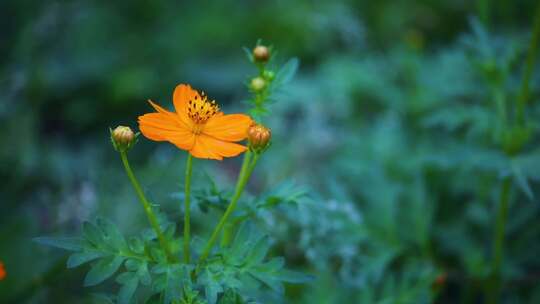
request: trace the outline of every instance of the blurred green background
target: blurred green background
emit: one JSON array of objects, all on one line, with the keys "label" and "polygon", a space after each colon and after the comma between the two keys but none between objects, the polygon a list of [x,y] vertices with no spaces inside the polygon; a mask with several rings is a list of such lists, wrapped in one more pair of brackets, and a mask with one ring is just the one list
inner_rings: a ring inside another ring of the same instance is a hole
[{"label": "blurred green background", "polygon": [[[9,274],[0,284],[0,303],[100,303],[90,295],[101,290],[81,288],[86,267],[66,271],[64,252],[37,245],[30,240],[39,235],[78,235],[82,222],[101,214],[117,223],[128,236],[147,224],[108,138],[108,128],[121,124],[136,128],[137,116],[152,110],[145,101],[150,98],[169,107],[173,88],[180,82],[202,89],[218,101],[226,112],[246,111],[247,83],[257,70],[246,60],[242,47],[252,47],[259,38],[277,48],[277,64],[296,56],[300,61],[299,73],[278,98],[265,122],[273,131],[273,145],[258,166],[243,203],[253,200],[276,199],[281,202],[277,210],[265,214],[257,221],[272,237],[275,253],[285,255],[288,267],[316,275],[314,283],[287,287],[286,303],[482,303],[489,278],[496,208],[505,181],[509,181],[509,209],[503,266],[503,303],[540,303],[540,209],[538,204],[540,168],[538,138],[540,73],[536,67],[530,79],[526,140],[511,154],[506,147],[523,133],[512,132],[514,105],[519,97],[537,1],[484,0],[364,1],[202,1],[195,3],[168,1],[0,1],[0,258]],[[173,218],[181,217],[178,194],[182,190],[185,153],[170,145],[141,140],[130,154],[133,166],[147,192]],[[222,162],[195,161],[195,192],[204,193],[213,179],[221,190],[233,185],[240,161],[231,158]],[[218,214],[207,214],[197,208],[193,228],[201,235],[207,235]]]}]

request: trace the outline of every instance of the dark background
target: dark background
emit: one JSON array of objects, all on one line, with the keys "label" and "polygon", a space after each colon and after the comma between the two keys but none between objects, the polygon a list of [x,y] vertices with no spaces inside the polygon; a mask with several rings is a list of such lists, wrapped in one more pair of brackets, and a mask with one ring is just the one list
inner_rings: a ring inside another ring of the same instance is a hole
[{"label": "dark background", "polygon": [[[122,124],[136,128],[136,117],[149,111],[148,98],[170,107],[172,90],[179,83],[189,83],[213,96],[227,112],[246,111],[247,83],[257,70],[246,60],[242,47],[251,48],[259,39],[276,47],[276,66],[295,56],[300,60],[299,73],[273,106],[265,122],[273,131],[273,145],[262,160],[248,189],[253,197],[274,189],[285,196],[306,192],[261,222],[273,237],[275,253],[285,255],[289,267],[316,275],[316,281],[304,286],[288,286],[286,297],[289,303],[477,303],[483,301],[484,289],[489,274],[496,204],[501,193],[501,179],[511,175],[510,207],[503,271],[505,303],[540,303],[540,230],[537,179],[540,169],[537,130],[538,120],[539,72],[533,72],[527,117],[533,133],[520,153],[509,156],[503,152],[504,131],[511,127],[503,119],[505,111],[512,115],[522,79],[537,1],[431,1],[201,1],[196,4],[165,1],[7,1],[0,2],[0,258],[9,274],[0,284],[0,302],[17,303],[93,303],[92,290],[81,288],[85,267],[66,271],[64,252],[35,245],[30,239],[44,235],[77,235],[82,222],[99,214],[115,221],[128,236],[147,224],[109,140],[107,128]],[[185,153],[171,146],[142,139],[130,155],[133,167],[151,198],[160,203],[172,218],[181,216],[177,196],[182,189]],[[195,189],[206,189],[209,175],[224,189],[234,183],[239,160],[231,158],[222,162],[195,161]],[[194,217],[195,232],[206,235],[215,219],[199,212]]]}]

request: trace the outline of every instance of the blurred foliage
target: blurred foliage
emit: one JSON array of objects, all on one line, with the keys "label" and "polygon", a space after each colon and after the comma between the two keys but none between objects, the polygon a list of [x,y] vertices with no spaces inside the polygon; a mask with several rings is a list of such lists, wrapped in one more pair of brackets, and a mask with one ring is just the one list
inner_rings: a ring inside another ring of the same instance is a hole
[{"label": "blurred foliage", "polygon": [[[270,236],[271,251],[285,256],[288,266],[315,275],[315,281],[306,285],[287,285],[285,292],[290,303],[474,303],[483,301],[490,272],[496,209],[506,177],[512,182],[503,267],[503,303],[540,303],[540,268],[538,184],[540,164],[538,145],[540,78],[538,63],[531,77],[525,128],[517,128],[513,117],[524,71],[536,1],[277,1],[273,2],[237,1],[192,4],[167,1],[44,1],[1,1],[0,6],[0,139],[0,176],[2,180],[0,226],[0,255],[9,276],[0,283],[0,303],[102,303],[82,288],[86,269],[65,272],[66,256],[30,241],[40,235],[75,235],[82,222],[103,213],[117,225],[124,235],[131,236],[146,224],[109,141],[107,128],[119,124],[135,126],[136,117],[150,109],[144,100],[169,101],[171,88],[183,81],[204,89],[229,111],[247,109],[246,79],[258,73],[245,59],[241,47],[251,47],[258,38],[278,49],[277,61],[296,56],[300,59],[299,74],[268,110],[273,114],[263,120],[273,129],[273,145],[260,162],[237,217],[249,217]],[[179,199],[182,188],[184,155],[171,147],[142,140],[131,154],[134,168],[152,200],[159,201],[163,210],[180,219]],[[232,184],[238,168],[238,159],[218,163],[197,160],[194,188],[199,210],[192,215],[195,232],[210,234],[206,212],[217,218],[227,195],[215,185]],[[277,206],[271,213],[264,206]]]}]

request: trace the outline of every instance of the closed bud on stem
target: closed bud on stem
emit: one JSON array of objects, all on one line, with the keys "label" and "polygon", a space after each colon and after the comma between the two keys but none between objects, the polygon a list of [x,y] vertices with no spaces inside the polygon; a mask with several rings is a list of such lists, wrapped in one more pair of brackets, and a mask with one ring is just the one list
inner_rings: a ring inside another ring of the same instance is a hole
[{"label": "closed bud on stem", "polygon": [[448,276],[449,275],[445,272],[438,274],[437,276],[432,283],[432,290],[437,291],[441,290],[446,284],[447,282]]},{"label": "closed bud on stem", "polygon": [[253,49],[253,57],[256,62],[260,62],[264,63],[268,61],[270,57],[270,51],[267,46],[259,45]]},{"label": "closed bud on stem", "polygon": [[269,81],[272,81],[275,77],[275,73],[273,71],[269,70],[265,70],[263,73],[263,77]]},{"label": "closed bud on stem", "polygon": [[266,81],[261,77],[255,77],[251,80],[250,85],[250,87],[254,92],[258,92],[262,91],[265,87],[266,85]]},{"label": "closed bud on stem", "polygon": [[110,130],[111,135],[111,139],[114,149],[119,152],[125,152],[132,148],[136,141],[138,134],[135,134],[129,127],[123,126],[117,126],[114,130]]},{"label": "closed bud on stem", "polygon": [[271,130],[268,128],[260,124],[253,124],[248,130],[248,137],[250,150],[259,153],[264,151],[269,146],[271,138]]},{"label": "closed bud on stem", "polygon": [[3,280],[7,275],[6,271],[4,267],[4,265],[0,260],[0,280]]}]

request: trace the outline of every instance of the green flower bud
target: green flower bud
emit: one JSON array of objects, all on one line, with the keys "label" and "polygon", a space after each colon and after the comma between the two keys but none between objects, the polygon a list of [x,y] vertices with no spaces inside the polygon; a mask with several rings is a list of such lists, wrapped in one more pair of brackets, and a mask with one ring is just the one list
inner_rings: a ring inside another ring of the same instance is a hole
[{"label": "green flower bud", "polygon": [[263,74],[263,77],[269,81],[271,81],[275,78],[275,74],[274,72],[269,70],[265,70]]},{"label": "green flower bud", "polygon": [[255,92],[259,92],[263,90],[266,86],[266,81],[261,77],[256,77],[251,80],[250,85],[251,90],[252,90]]}]

